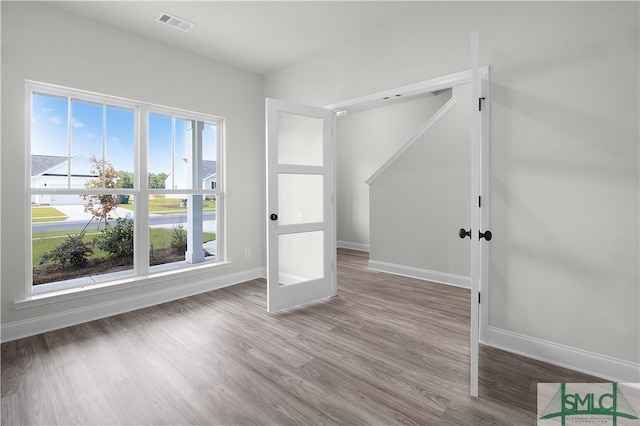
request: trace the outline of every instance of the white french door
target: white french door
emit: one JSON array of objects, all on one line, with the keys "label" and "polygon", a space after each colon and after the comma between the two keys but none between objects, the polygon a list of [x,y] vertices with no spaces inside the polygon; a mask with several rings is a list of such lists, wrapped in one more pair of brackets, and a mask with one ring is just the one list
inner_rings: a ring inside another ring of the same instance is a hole
[{"label": "white french door", "polygon": [[269,313],[275,311],[332,296],[337,293],[335,216],[334,197],[334,113],[327,109],[266,98],[267,170],[267,304]]}]

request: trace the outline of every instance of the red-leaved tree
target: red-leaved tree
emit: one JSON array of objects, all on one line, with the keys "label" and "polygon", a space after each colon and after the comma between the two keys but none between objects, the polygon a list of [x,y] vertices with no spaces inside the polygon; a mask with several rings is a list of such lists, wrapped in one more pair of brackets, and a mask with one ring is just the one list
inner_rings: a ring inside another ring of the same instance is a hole
[{"label": "red-leaved tree", "polygon": [[[83,195],[82,197],[85,202],[84,211],[92,214],[92,220],[104,221],[106,227],[108,224],[108,220],[113,218],[109,215],[117,208],[119,201],[118,195],[102,193],[98,195]],[[93,154],[89,159],[92,165],[90,173],[98,177],[88,180],[85,184],[85,188],[90,188],[109,189],[116,188],[118,174],[111,162],[103,159],[97,159]]]}]

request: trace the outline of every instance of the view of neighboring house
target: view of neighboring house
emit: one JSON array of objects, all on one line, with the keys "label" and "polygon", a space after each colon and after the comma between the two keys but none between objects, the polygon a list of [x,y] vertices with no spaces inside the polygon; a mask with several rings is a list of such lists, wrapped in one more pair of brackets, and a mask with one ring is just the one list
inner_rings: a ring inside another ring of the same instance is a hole
[{"label": "view of neighboring house", "polygon": [[[85,188],[85,181],[99,177],[89,173],[92,166],[88,159],[79,156],[71,158],[71,177],[69,182],[69,165],[67,156],[39,155],[32,155],[31,178],[32,188]],[[82,200],[78,195],[60,194],[33,194],[30,201],[35,204],[60,205],[82,204]],[[174,189],[187,188],[189,180],[187,162],[181,162],[182,167],[176,167],[175,180],[174,175],[169,174],[165,181],[165,189]],[[202,189],[216,189],[217,183],[217,162],[210,160],[202,160]],[[166,198],[187,198],[182,194],[168,194]]]},{"label": "view of neighboring house", "polygon": [[[190,179],[189,172],[190,174],[192,168],[188,167],[187,161],[179,162],[180,168],[176,163],[175,171],[175,175],[169,174],[165,181],[165,189],[178,189],[191,187],[189,183]],[[216,189],[217,185],[217,165],[216,161],[208,160],[202,160],[202,189]],[[187,198],[182,194],[167,194],[166,198]]]},{"label": "view of neighboring house", "polygon": [[[97,178],[99,176],[90,174],[91,164],[88,159],[80,156],[72,157],[71,162],[71,174],[69,180],[69,168],[68,157],[64,156],[40,155],[32,155],[31,178],[31,182],[32,188],[85,188],[85,182],[89,179]],[[63,205],[82,204],[82,201],[79,195],[59,194],[34,194],[31,198],[31,202],[36,204]]]}]

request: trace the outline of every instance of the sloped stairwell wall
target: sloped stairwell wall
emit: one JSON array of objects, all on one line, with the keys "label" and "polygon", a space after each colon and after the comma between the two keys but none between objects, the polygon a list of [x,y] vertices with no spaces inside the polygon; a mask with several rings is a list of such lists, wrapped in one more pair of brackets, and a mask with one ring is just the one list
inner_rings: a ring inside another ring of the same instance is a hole
[{"label": "sloped stairwell wall", "polygon": [[423,123],[451,99],[451,90],[420,96],[368,109],[352,112],[338,119],[336,148],[337,152],[337,211],[338,215],[337,234],[340,246],[360,249],[368,251],[370,239],[369,232],[369,187],[366,182],[378,169],[402,147]]},{"label": "sloped stairwell wall", "polygon": [[468,239],[462,240],[457,235],[459,227],[469,228],[470,218],[470,84],[452,88],[456,103],[446,114],[378,177],[370,184],[370,267],[456,285],[468,286],[470,271],[470,245]]}]

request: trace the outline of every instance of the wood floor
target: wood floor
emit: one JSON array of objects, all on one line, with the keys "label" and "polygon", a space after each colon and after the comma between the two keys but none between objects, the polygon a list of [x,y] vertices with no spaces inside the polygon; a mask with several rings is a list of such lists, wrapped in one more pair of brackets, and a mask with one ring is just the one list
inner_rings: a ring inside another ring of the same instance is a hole
[{"label": "wood floor", "polygon": [[268,425],[315,424],[383,425],[408,424],[435,425],[536,425],[536,382],[583,382],[597,379],[486,347],[480,350],[480,398],[469,398],[469,294],[468,290],[369,271],[366,267],[367,253],[339,250],[339,295],[326,301],[275,314],[266,314],[266,282],[258,280],[173,302],[24,339],[2,344],[1,412],[3,424],[159,424]]}]

